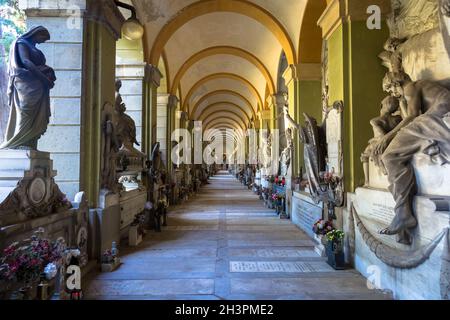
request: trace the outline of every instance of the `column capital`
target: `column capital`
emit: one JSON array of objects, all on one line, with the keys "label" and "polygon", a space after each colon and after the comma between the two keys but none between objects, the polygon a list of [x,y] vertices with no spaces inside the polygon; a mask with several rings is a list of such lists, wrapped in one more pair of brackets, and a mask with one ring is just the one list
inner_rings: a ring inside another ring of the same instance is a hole
[{"label": "column capital", "polygon": [[175,109],[179,102],[179,100],[177,96],[175,95],[169,95],[168,100],[168,105],[167,103],[168,109]]},{"label": "column capital", "polygon": [[150,83],[157,87],[161,86],[160,85],[160,82],[163,76],[162,74],[157,67],[150,64],[147,64],[145,68],[145,78],[144,76],[145,82]]},{"label": "column capital", "polygon": [[346,22],[353,21],[364,21],[370,16],[367,12],[368,7],[374,5],[378,6],[380,8],[383,19],[392,11],[391,4],[391,0],[331,0],[324,12],[318,21],[318,25],[322,28],[322,34],[324,39],[328,39],[333,32],[341,25]]},{"label": "column capital", "polygon": [[321,80],[322,76],[322,67],[320,63],[299,63],[301,64],[291,65],[284,71],[283,76],[286,86],[288,86],[294,81],[300,80],[307,81],[317,80]]},{"label": "column capital", "polygon": [[322,78],[322,65],[319,63],[301,63],[296,66],[297,75],[297,79],[301,81],[320,81]]},{"label": "column capital", "polygon": [[125,19],[115,3],[114,0],[87,0],[87,10],[85,14],[86,19],[95,21],[100,23],[104,25],[113,36],[117,40],[121,38],[121,29]]},{"label": "column capital", "polygon": [[281,108],[285,106],[288,102],[288,93],[286,92],[280,92],[272,96],[273,101],[273,105],[279,108]]}]

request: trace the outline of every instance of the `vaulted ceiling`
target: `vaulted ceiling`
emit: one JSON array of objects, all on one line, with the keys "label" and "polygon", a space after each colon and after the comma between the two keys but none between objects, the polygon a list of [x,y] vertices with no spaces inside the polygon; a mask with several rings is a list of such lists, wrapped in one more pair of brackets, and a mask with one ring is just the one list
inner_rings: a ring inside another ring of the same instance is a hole
[{"label": "vaulted ceiling", "polygon": [[[192,120],[203,120],[205,127],[247,129],[252,119],[257,119],[260,111],[265,110],[267,97],[276,93],[280,56],[284,50],[289,64],[306,63],[317,63],[321,43],[320,30],[315,23],[327,4],[325,0],[156,0],[132,0],[140,20],[145,26],[145,61],[157,66],[161,58],[165,58],[168,93],[181,95],[182,107]],[[315,51],[312,55],[308,51]]]}]

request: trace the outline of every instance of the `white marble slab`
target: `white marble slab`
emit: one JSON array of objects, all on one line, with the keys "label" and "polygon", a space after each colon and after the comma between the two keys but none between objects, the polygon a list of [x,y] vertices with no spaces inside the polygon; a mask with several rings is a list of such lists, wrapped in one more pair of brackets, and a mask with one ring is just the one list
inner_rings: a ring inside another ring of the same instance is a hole
[{"label": "white marble slab", "polygon": [[248,273],[269,273],[273,272],[286,273],[296,273],[319,272],[332,272],[336,271],[325,262],[297,262],[275,261],[230,261],[230,272],[235,273],[239,272]]},{"label": "white marble slab", "polygon": [[215,231],[219,229],[219,226],[217,225],[204,225],[202,226],[169,226],[163,227],[163,230],[172,231]]},{"label": "white marble slab", "polygon": [[289,249],[230,249],[228,253],[229,255],[235,257],[245,257],[268,258],[294,258],[315,257],[319,257],[319,255],[313,250]]}]

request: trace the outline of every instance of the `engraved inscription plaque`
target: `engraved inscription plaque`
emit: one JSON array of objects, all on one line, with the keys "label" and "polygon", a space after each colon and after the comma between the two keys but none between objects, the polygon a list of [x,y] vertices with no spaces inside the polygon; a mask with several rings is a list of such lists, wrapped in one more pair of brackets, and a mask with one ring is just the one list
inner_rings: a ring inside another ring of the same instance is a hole
[{"label": "engraved inscription plaque", "polygon": [[326,263],[321,261],[319,262],[299,262],[269,261],[230,261],[230,272],[235,273],[239,272],[244,273],[272,273],[276,272],[281,273],[297,273],[320,272],[333,272],[334,270]]},{"label": "engraved inscription plaque", "polygon": [[327,134],[328,156],[328,165],[330,170],[334,167],[334,172],[338,175],[342,175],[341,168],[341,160],[342,154],[341,150],[342,132],[342,112],[334,109],[331,110],[327,119],[327,129],[326,136]]},{"label": "engraved inscription plaque", "polygon": [[312,228],[315,222],[322,218],[323,206],[322,204],[316,205],[307,195],[296,193],[294,193],[295,195],[293,199],[293,211],[292,220],[294,224],[295,224],[310,236],[313,237],[314,235]]}]

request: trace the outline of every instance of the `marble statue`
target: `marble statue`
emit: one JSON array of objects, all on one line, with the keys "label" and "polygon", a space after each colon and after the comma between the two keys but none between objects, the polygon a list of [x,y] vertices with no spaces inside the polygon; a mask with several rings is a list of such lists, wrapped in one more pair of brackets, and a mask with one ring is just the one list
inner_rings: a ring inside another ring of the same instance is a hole
[{"label": "marble statue", "polygon": [[140,146],[137,140],[136,129],[135,121],[131,117],[125,113],[126,107],[121,95],[120,90],[122,86],[122,80],[117,80],[115,85],[116,87],[116,91],[115,110],[117,118],[117,137],[121,145],[121,149],[133,154],[137,152],[141,153],[135,149],[134,145]]},{"label": "marble statue", "polygon": [[281,154],[280,160],[281,164],[281,170],[280,174],[285,177],[288,173],[288,171],[291,161],[292,153],[294,145],[293,144],[293,129],[298,127],[295,122],[289,114],[289,110],[288,95],[286,92],[282,92],[284,101],[282,111],[279,117],[282,116],[284,120],[284,135],[286,144]]},{"label": "marble statue", "polygon": [[387,171],[390,189],[396,203],[395,210],[395,217],[389,227],[379,233],[390,235],[397,234],[399,243],[410,244],[412,240],[411,231],[417,226],[417,221],[413,214],[412,206],[416,188],[414,169],[411,162],[414,155],[421,152],[429,156],[432,161],[439,164],[449,163],[450,157],[450,91],[435,82],[424,80],[413,82],[405,72],[387,73],[385,80],[385,89],[406,106],[405,114],[402,121],[392,130],[384,136],[374,145],[373,154],[380,157]]},{"label": "marble statue", "polygon": [[262,144],[263,148],[262,153],[262,165],[264,169],[268,169],[271,163],[272,151],[272,138],[270,133],[268,130],[263,133],[262,138]]},{"label": "marble statue", "polygon": [[389,69],[390,72],[396,72],[402,70],[402,56],[400,50],[400,45],[405,42],[406,39],[389,38],[384,46],[384,51],[378,56],[382,61],[383,66]]},{"label": "marble statue", "polygon": [[116,171],[117,165],[117,155],[121,146],[116,133],[116,128],[113,107],[110,103],[106,103],[103,108],[102,131],[103,148],[102,153],[102,166],[101,185],[102,189],[109,190],[113,192],[119,192],[119,187]]},{"label": "marble statue", "polygon": [[319,195],[319,176],[321,171],[324,171],[325,167],[325,153],[326,151],[325,126],[326,121],[323,122],[323,127],[319,127],[316,120],[305,113],[304,115],[306,122],[306,128],[296,123],[289,114],[286,107],[284,111],[285,118],[290,126],[298,130],[299,137],[304,146],[304,158],[306,170],[309,182],[311,195],[317,200]]},{"label": "marble statue", "polygon": [[55,73],[53,69],[46,65],[46,59],[42,51],[36,48],[36,44],[40,44],[49,40],[50,36],[49,32],[45,27],[40,26],[32,29],[17,39],[13,44],[10,50],[8,95],[10,110],[10,114],[4,142],[0,147],[0,149],[14,149],[37,150],[37,143],[39,139],[46,131],[51,113],[50,108],[50,90],[54,87],[56,79]]},{"label": "marble statue", "polygon": [[126,190],[131,190],[139,188],[140,184],[137,177],[144,169],[145,165],[146,155],[139,150],[135,149],[134,145],[139,146],[136,135],[136,128],[135,121],[130,116],[125,113],[126,107],[121,95],[120,90],[122,86],[122,80],[116,80],[115,87],[116,92],[115,97],[114,115],[116,120],[115,123],[116,130],[115,134],[120,148],[117,155],[118,167],[120,167],[121,171],[118,175],[119,184],[122,184]]},{"label": "marble statue", "polygon": [[383,100],[381,105],[380,116],[371,120],[370,123],[373,128],[374,138],[370,140],[368,146],[362,155],[361,158],[363,165],[365,176],[365,186],[369,186],[369,162],[371,158],[374,161],[375,165],[379,167],[385,175],[387,174],[386,170],[381,160],[380,156],[374,153],[374,147],[378,141],[392,130],[402,121],[402,117],[398,113],[400,108],[400,104],[398,99],[392,96],[388,96]]}]

